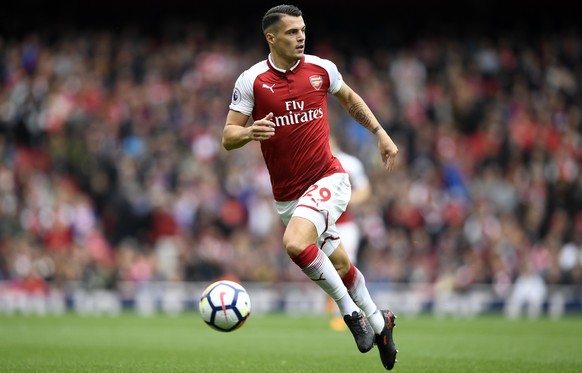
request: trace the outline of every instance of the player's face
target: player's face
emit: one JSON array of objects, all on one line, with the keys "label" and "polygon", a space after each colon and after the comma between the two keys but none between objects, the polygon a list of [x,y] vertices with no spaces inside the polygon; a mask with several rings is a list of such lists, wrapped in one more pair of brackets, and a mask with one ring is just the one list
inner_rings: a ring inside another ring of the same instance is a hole
[{"label": "player's face", "polygon": [[281,18],[278,30],[274,33],[273,46],[275,51],[279,58],[291,64],[291,65],[304,55],[305,43],[306,36],[305,33],[306,26],[302,17],[285,16]]}]

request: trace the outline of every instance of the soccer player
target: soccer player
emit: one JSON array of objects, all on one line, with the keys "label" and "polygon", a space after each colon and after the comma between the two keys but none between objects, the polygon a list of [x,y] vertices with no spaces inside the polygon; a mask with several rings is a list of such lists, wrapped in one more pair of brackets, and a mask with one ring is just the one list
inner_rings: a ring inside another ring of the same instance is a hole
[{"label": "soccer player", "polygon": [[362,274],[353,264],[340,241],[335,224],[348,205],[351,193],[349,177],[339,160],[331,153],[329,142],[329,124],[327,118],[327,94],[333,95],[356,121],[378,137],[378,148],[386,169],[392,171],[398,149],[361,97],[346,84],[334,63],[316,56],[305,54],[306,28],[301,10],[293,5],[279,5],[268,10],[262,20],[262,29],[270,50],[268,57],[242,72],[235,84],[223,133],[222,144],[226,150],[238,149],[252,141],[258,141],[270,176],[276,209],[285,226],[283,244],[288,255],[301,270],[335,301],[361,352],[367,352],[377,345],[383,366],[389,370],[394,366],[397,351],[392,337],[395,315],[389,310],[379,310],[371,297]]}]

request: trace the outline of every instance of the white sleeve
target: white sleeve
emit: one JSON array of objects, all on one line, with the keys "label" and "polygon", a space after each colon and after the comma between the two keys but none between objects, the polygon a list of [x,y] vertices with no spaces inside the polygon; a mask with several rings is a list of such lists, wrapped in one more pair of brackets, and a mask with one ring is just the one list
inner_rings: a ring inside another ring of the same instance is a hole
[{"label": "white sleeve", "polygon": [[328,70],[330,81],[330,86],[328,90],[329,93],[333,94],[337,92],[338,92],[342,85],[343,81],[343,80],[342,76],[337,67],[333,62],[329,61],[329,68],[326,67],[327,72]]},{"label": "white sleeve", "polygon": [[253,82],[248,73],[248,71],[244,71],[237,79],[233,91],[230,105],[229,106],[230,109],[241,113],[250,116],[254,107],[254,103]]}]

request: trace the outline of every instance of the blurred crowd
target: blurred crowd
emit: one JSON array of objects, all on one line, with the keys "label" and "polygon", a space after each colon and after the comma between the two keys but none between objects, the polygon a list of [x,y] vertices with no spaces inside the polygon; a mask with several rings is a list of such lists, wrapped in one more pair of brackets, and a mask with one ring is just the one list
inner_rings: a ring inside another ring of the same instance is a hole
[{"label": "blurred crowd", "polygon": [[[267,55],[263,39],[242,47],[233,40],[208,36],[203,28],[194,28],[176,38],[152,38],[133,32],[88,32],[48,38],[32,33],[17,39],[0,39],[0,279],[27,291],[39,292],[74,281],[90,289],[115,289],[121,281],[206,281],[229,275],[245,281],[306,281],[281,247],[282,226],[274,210],[268,175],[256,142],[230,153],[221,148],[221,136],[234,82],[240,72]],[[358,264],[368,281],[429,284],[463,291],[473,284],[489,284],[502,296],[523,276],[535,276],[547,284],[582,284],[582,37],[573,31],[538,36],[476,37],[425,36],[401,48],[378,45],[372,52],[346,53],[327,41],[310,41],[308,52],[335,61],[348,84],[361,94],[400,148],[395,172],[384,171],[373,136],[352,120],[334,100],[329,101],[331,129],[343,149],[362,159],[373,184],[373,198],[355,212],[363,231]]]}]

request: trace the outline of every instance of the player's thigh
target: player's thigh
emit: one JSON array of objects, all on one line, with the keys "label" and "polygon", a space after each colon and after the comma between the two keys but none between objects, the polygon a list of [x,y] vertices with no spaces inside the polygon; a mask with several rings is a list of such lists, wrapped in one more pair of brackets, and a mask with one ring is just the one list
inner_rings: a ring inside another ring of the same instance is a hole
[{"label": "player's thigh", "polygon": [[283,236],[283,244],[291,257],[298,255],[309,245],[316,243],[318,236],[317,230],[313,222],[303,217],[293,216],[288,223]]}]

